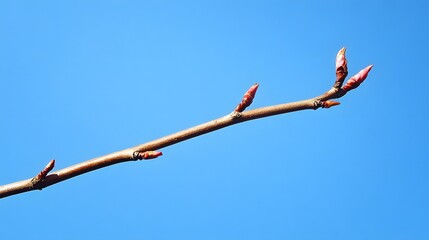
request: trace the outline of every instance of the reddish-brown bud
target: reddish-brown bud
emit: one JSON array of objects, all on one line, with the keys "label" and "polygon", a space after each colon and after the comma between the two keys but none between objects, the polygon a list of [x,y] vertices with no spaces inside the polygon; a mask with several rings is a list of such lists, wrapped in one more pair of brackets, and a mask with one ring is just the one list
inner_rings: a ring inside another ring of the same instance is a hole
[{"label": "reddish-brown bud", "polygon": [[355,75],[349,79],[345,85],[341,88],[345,91],[349,91],[356,88],[367,78],[368,74],[372,68],[373,66],[374,65],[369,65],[369,66],[363,69]]},{"label": "reddish-brown bud", "polygon": [[51,160],[39,174],[34,177],[31,181],[33,185],[35,185],[44,179],[50,171],[54,168],[55,164],[55,160]]},{"label": "reddish-brown bud", "polygon": [[147,160],[156,158],[162,155],[162,152],[156,151],[147,151],[145,152],[136,152],[138,153],[134,156],[138,159],[143,159]]},{"label": "reddish-brown bud", "polygon": [[238,104],[235,110],[237,112],[241,112],[245,110],[248,106],[250,106],[253,101],[254,97],[259,86],[259,84],[257,83],[255,84],[249,88],[249,89],[244,95],[242,100],[240,104]]},{"label": "reddish-brown bud", "polygon": [[324,101],[321,103],[321,107],[324,108],[329,108],[333,106],[340,105],[340,102],[332,101],[327,100],[329,101]]},{"label": "reddish-brown bud", "polygon": [[51,160],[39,174],[38,177],[39,175],[42,179],[54,168],[55,164],[55,160]]},{"label": "reddish-brown bud", "polygon": [[347,65],[347,60],[345,55],[346,49],[343,47],[344,48],[340,49],[337,55],[336,60],[336,81],[334,87],[337,88],[341,87],[344,81],[347,76],[348,72]]}]

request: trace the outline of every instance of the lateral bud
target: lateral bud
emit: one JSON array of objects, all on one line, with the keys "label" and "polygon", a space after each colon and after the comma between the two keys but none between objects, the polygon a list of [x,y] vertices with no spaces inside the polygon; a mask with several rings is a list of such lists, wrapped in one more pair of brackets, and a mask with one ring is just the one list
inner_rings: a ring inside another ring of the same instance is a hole
[{"label": "lateral bud", "polygon": [[134,152],[133,157],[136,159],[144,160],[148,160],[156,158],[163,155],[162,152],[156,151],[147,151],[143,152]]},{"label": "lateral bud", "polygon": [[41,172],[32,179],[31,180],[31,184],[32,182],[33,186],[37,184],[43,180],[45,179],[45,178],[52,169],[53,169],[55,165],[55,161],[54,159],[50,161]]},{"label": "lateral bud", "polygon": [[244,95],[241,102],[238,104],[234,111],[237,112],[242,112],[249,106],[250,106],[253,101],[254,98],[256,93],[259,86],[258,82],[253,85],[249,89]]},{"label": "lateral bud", "polygon": [[333,106],[340,105],[340,102],[332,101],[328,101],[330,100],[321,102],[321,107],[324,108],[329,108]]},{"label": "lateral bud", "polygon": [[45,178],[50,171],[54,168],[55,164],[55,160],[54,159],[50,161],[45,167],[37,176],[37,178],[41,179]]}]

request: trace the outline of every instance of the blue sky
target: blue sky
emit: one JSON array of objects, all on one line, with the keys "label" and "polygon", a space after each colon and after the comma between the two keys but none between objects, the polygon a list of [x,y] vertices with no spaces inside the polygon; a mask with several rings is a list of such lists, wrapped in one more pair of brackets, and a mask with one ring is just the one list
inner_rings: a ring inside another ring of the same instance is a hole
[{"label": "blue sky", "polygon": [[428,7],[425,1],[44,1],[4,1],[0,1],[0,76],[1,142],[0,185],[31,178],[51,159],[56,159],[56,170],[91,158],[140,144],[230,113],[250,86],[258,81],[260,87],[252,108],[309,98],[327,91],[334,82],[334,62],[337,51],[346,46],[350,76],[370,64],[375,65],[368,78],[359,88],[340,99],[341,105],[335,108],[293,113],[240,124],[163,149],[164,156],[155,160],[123,163],[89,173],[44,189],[2,199],[0,204],[2,237],[6,239],[95,239],[410,239],[429,239],[429,157],[427,152],[428,120],[427,77]]}]

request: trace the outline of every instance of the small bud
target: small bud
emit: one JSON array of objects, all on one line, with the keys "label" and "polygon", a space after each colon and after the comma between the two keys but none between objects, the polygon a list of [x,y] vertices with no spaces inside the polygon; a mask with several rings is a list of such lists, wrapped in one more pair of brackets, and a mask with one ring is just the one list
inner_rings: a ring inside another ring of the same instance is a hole
[{"label": "small bud", "polygon": [[134,155],[136,159],[143,159],[147,160],[156,158],[162,155],[162,152],[156,151],[148,151],[144,152],[135,152]]},{"label": "small bud", "polygon": [[50,171],[54,168],[55,164],[55,160],[51,160],[40,173],[31,180],[32,184],[34,185],[38,183],[44,179]]},{"label": "small bud", "polygon": [[356,88],[367,78],[368,74],[372,68],[373,66],[374,65],[369,65],[369,66],[363,69],[355,75],[349,79],[345,85],[341,88],[345,91],[349,91]]},{"label": "small bud", "polygon": [[45,167],[38,175],[37,178],[41,180],[41,179],[45,178],[50,171],[54,168],[55,164],[55,160],[51,160]]},{"label": "small bud", "polygon": [[337,55],[336,60],[336,68],[338,71],[338,68],[342,67],[346,69],[347,69],[347,61],[345,56],[346,48],[342,47],[344,48],[340,49]]},{"label": "small bud", "polygon": [[259,86],[259,84],[257,83],[255,84],[249,88],[249,89],[244,95],[242,100],[240,104],[238,104],[235,110],[237,112],[241,112],[245,110],[248,106],[250,106],[253,101],[254,97]]},{"label": "small bud", "polygon": [[337,55],[336,60],[336,81],[334,87],[337,88],[341,87],[344,81],[347,76],[348,72],[347,65],[347,60],[345,55],[346,49],[346,48],[342,47],[344,48],[340,49]]},{"label": "small bud", "polygon": [[321,103],[321,107],[324,108],[329,108],[333,106],[340,105],[340,102],[332,101],[327,100],[329,101],[324,101]]},{"label": "small bud", "polygon": [[54,159],[50,161],[46,166],[44,170],[45,171],[49,172],[54,168],[55,164],[55,160]]}]

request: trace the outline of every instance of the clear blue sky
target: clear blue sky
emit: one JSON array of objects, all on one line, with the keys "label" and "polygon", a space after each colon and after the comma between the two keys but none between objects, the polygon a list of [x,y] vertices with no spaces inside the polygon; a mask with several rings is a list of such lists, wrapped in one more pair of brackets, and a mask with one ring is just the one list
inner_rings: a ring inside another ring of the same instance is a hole
[{"label": "clear blue sky", "polygon": [[137,145],[227,114],[236,106],[245,91],[256,81],[261,84],[252,108],[309,98],[324,92],[333,84],[335,55],[341,47],[347,46],[350,76],[370,64],[375,65],[367,80],[357,89],[340,100],[342,104],[335,108],[300,112],[249,122],[231,127],[163,149],[164,156],[156,160],[123,163],[86,174],[39,191],[30,192],[0,200],[0,224],[2,239],[351,239],[429,239],[429,221],[428,90],[427,69],[429,8],[425,1],[17,1],[1,0],[0,5],[0,87],[1,135],[0,185],[33,177],[51,159],[57,159],[57,170],[94,157]]}]

